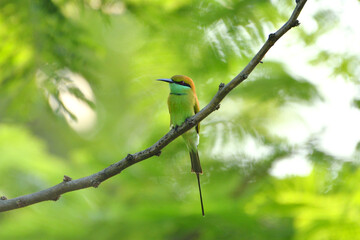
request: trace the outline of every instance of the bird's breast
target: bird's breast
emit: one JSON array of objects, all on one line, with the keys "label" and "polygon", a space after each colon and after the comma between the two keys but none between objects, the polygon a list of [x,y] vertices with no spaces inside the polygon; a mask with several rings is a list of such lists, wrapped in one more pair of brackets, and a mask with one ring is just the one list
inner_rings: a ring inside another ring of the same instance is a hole
[{"label": "bird's breast", "polygon": [[168,100],[168,104],[171,121],[171,122],[174,126],[178,126],[182,124],[185,120],[193,115],[194,115],[194,97],[190,95],[186,94],[187,95],[182,95],[170,94]]}]

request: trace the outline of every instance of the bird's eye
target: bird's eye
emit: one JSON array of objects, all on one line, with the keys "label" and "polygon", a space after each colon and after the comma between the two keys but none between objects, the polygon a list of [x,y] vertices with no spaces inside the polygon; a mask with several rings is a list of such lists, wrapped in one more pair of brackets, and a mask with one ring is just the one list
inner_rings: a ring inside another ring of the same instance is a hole
[{"label": "bird's eye", "polygon": [[178,81],[180,82],[175,82],[178,84],[184,86],[190,87],[191,86],[183,81]]}]

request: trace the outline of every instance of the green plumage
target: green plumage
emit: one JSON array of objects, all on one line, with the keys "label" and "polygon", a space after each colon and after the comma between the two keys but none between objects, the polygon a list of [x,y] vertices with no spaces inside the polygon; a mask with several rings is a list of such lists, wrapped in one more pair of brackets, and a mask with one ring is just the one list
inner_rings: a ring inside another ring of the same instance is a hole
[{"label": "green plumage", "polygon": [[[170,87],[170,93],[168,99],[168,107],[170,115],[170,122],[173,127],[179,126],[185,122],[188,118],[196,114],[199,110],[199,103],[196,95],[195,86],[192,80],[188,77],[181,75],[176,75],[169,79],[157,79],[161,81],[168,82]],[[182,135],[185,142],[189,151],[191,162],[191,168],[192,172],[195,172],[197,177],[202,211],[202,215],[204,216],[204,211],[201,191],[200,180],[199,174],[202,174],[202,170],[199,157],[197,148],[199,141],[199,136],[200,126],[199,123],[196,127],[191,129]]]},{"label": "green plumage", "polygon": [[[170,116],[170,121],[173,126],[178,126],[182,124],[188,118],[195,114],[195,109],[196,99],[191,88],[186,86],[175,84],[170,84],[170,94],[168,100],[168,105]],[[196,173],[202,173],[202,170],[198,154],[197,147],[199,140],[198,132],[197,128],[190,130],[182,135],[190,153],[192,171]]]}]

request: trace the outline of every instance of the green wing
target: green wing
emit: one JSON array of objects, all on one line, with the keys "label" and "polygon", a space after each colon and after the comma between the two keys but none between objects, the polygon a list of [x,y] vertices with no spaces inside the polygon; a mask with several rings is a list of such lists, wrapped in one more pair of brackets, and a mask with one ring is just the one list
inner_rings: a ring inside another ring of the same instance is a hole
[{"label": "green wing", "polygon": [[[195,98],[194,111],[195,114],[200,111],[199,102],[197,97],[195,94]],[[200,122],[195,128],[198,134],[199,134],[200,130]]]}]

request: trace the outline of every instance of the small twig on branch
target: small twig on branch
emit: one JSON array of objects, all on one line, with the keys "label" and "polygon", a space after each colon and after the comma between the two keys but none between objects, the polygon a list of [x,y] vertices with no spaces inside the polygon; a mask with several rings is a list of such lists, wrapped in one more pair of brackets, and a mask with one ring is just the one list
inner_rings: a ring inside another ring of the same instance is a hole
[{"label": "small twig on branch", "polygon": [[68,182],[72,180],[72,178],[66,175],[64,175],[63,182]]},{"label": "small twig on branch", "polygon": [[284,35],[291,28],[300,25],[297,19],[307,0],[296,0],[297,4],[290,18],[279,30],[274,33],[270,34],[268,39],[259,51],[242,71],[231,81],[227,84],[221,87],[209,104],[183,124],[175,129],[172,129],[158,141],[150,147],[134,154],[128,154],[125,158],[114,164],[100,171],[89,176],[74,180],[66,176],[65,175],[62,182],[52,187],[41,191],[7,200],[6,197],[1,197],[0,202],[0,212],[7,211],[31,205],[39,202],[51,200],[56,201],[63,194],[69,192],[91,187],[97,187],[104,181],[118,174],[123,170],[134,164],[149,158],[155,155],[159,156],[162,149],[179,136],[196,125],[218,108],[220,103],[228,93],[245,80],[254,69],[261,62],[265,55],[278,39]]}]

